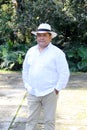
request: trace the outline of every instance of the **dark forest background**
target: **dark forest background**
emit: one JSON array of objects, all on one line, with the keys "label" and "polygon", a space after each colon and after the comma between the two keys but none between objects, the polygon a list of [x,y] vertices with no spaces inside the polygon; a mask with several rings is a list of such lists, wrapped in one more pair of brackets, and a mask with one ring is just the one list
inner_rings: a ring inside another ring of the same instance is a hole
[{"label": "dark forest background", "polygon": [[49,23],[52,27],[52,29],[58,33],[58,36],[54,39],[53,40],[53,44],[62,49],[66,54],[66,55],[69,65],[71,71],[76,72],[76,71],[87,72],[87,1],[85,0],[35,0],[0,0],[0,69],[11,70],[17,70],[17,71],[22,69],[22,64],[27,50],[32,46],[36,44],[35,37],[31,35],[31,31],[36,29],[36,27],[41,23],[45,23],[43,22]]}]

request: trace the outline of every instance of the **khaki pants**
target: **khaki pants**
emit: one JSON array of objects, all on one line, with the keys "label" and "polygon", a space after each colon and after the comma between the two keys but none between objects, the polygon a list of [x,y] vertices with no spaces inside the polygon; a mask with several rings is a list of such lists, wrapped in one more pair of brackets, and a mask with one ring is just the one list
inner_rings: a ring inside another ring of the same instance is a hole
[{"label": "khaki pants", "polygon": [[43,107],[44,117],[44,123],[43,121],[44,125],[44,130],[55,130],[55,115],[57,103],[57,97],[58,97],[55,92],[54,90],[53,92],[45,96],[39,97],[34,96],[29,94],[28,97],[28,103],[29,113],[29,117],[27,121],[25,130],[37,130],[36,126],[37,126],[40,114],[40,113]]}]

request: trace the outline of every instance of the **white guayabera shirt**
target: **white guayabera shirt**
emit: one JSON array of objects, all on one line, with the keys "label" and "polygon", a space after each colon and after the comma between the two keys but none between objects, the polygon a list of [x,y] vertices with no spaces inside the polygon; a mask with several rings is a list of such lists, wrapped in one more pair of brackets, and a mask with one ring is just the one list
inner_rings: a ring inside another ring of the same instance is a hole
[{"label": "white guayabera shirt", "polygon": [[22,74],[25,88],[27,88],[28,92],[33,95],[38,96],[42,96],[46,95],[50,93],[56,89],[59,91],[64,88],[65,88],[69,79],[69,75],[70,75],[68,66],[66,58],[64,52],[55,46],[50,43],[41,53],[39,52],[38,45],[35,46],[29,49],[25,57],[25,59],[23,65],[23,69]]}]

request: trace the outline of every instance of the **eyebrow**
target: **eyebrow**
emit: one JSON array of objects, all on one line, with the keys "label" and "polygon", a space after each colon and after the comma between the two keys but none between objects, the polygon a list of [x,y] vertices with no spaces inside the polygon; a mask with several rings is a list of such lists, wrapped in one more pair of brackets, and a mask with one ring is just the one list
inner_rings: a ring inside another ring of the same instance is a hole
[{"label": "eyebrow", "polygon": [[47,32],[48,33],[37,33],[37,35],[45,34],[49,34],[51,37],[51,33]]}]

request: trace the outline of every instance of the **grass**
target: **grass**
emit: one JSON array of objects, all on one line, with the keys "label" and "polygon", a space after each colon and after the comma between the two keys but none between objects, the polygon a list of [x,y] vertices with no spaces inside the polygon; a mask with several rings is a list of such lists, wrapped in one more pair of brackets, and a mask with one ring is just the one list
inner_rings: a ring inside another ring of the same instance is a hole
[{"label": "grass", "polygon": [[21,73],[21,71],[16,71],[6,70],[2,69],[4,70],[0,69],[0,73]]}]

